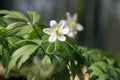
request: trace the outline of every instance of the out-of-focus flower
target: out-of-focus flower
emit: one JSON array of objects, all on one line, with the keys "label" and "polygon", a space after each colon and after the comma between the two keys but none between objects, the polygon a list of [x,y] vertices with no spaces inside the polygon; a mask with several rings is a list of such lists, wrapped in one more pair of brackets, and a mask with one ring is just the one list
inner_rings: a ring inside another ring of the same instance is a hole
[{"label": "out-of-focus flower", "polygon": [[67,25],[69,27],[69,31],[68,36],[72,38],[74,38],[77,33],[77,31],[82,31],[83,30],[83,26],[81,24],[77,23],[77,14],[74,14],[72,17],[68,11],[66,14],[67,18],[66,23],[66,27]]},{"label": "out-of-focus flower", "polygon": [[55,20],[51,20],[53,21],[50,21],[50,27],[52,28],[47,28],[43,29],[43,32],[49,35],[50,35],[49,40],[49,42],[54,42],[58,39],[60,41],[65,41],[66,40],[66,36],[65,38],[64,34],[68,34],[69,30],[66,26],[65,28],[65,21],[61,20],[57,25],[57,22]]}]

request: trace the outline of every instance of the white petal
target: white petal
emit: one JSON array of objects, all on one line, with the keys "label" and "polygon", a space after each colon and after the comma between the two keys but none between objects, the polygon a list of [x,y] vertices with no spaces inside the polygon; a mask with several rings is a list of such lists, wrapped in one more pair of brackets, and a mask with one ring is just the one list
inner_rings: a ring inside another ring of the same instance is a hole
[{"label": "white petal", "polygon": [[77,20],[77,16],[78,17],[76,13],[73,15],[73,19],[76,23]]},{"label": "white petal", "polygon": [[67,38],[63,35],[61,35],[56,38],[61,41],[65,41],[66,39]]},{"label": "white petal", "polygon": [[68,36],[72,38],[74,38],[74,34],[71,32],[69,32]]},{"label": "white petal", "polygon": [[50,23],[50,27],[56,27],[57,26],[57,22],[55,20],[51,20]]},{"label": "white petal", "polygon": [[83,26],[79,24],[76,25],[76,30],[81,31],[83,30]]},{"label": "white petal", "polygon": [[72,21],[72,18],[69,12],[66,13],[67,19],[68,21]]},{"label": "white petal", "polygon": [[43,32],[49,35],[53,34],[52,33],[51,28],[46,28],[42,30],[44,31]]},{"label": "white petal", "polygon": [[68,34],[69,30],[69,28],[66,28],[62,29],[62,34]]},{"label": "white petal", "polygon": [[65,21],[64,28],[69,28],[69,25],[68,27],[69,23],[67,20],[63,20]]},{"label": "white petal", "polygon": [[62,20],[58,23],[58,27],[60,27],[62,29],[64,27],[66,22],[63,20]]},{"label": "white petal", "polygon": [[49,42],[55,42],[57,38],[56,36],[52,35],[49,37]]},{"label": "white petal", "polygon": [[74,29],[73,34],[76,35],[77,33],[76,29],[75,31]]}]

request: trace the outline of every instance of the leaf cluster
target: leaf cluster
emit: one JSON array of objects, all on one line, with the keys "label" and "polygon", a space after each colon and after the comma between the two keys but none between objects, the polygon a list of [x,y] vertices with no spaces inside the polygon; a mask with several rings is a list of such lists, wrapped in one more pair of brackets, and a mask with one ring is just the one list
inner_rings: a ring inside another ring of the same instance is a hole
[{"label": "leaf cluster", "polygon": [[[120,76],[120,68],[116,60],[109,54],[103,51],[96,49],[89,49],[85,47],[81,47],[81,46],[75,44],[70,38],[66,36],[67,40],[64,42],[57,41],[53,43],[49,43],[48,40],[49,36],[43,33],[43,28],[47,28],[45,27],[47,26],[39,24],[40,16],[37,12],[31,11],[27,11],[27,13],[26,14],[16,11],[0,10],[0,16],[1,14],[0,21],[0,59],[1,63],[6,70],[6,72],[4,75],[5,78],[8,78],[14,75],[15,76],[22,76],[26,78],[28,80],[74,80],[77,74],[80,73],[80,77],[84,78],[85,74],[89,74],[89,79],[92,80],[118,80],[120,79],[119,74]],[[85,73],[81,72],[82,67],[84,67],[85,65],[87,69]]]},{"label": "leaf cluster", "polygon": [[[67,37],[67,41],[63,42],[57,41],[54,43],[49,43],[48,40],[48,36],[43,33],[42,30],[42,29],[47,27],[46,26],[38,24],[38,23],[40,19],[40,15],[37,13],[33,11],[27,11],[27,13],[26,15],[20,12],[16,11],[0,10],[0,14],[2,15],[1,19],[0,34],[0,54],[2,63],[6,69],[6,76],[8,77],[15,72],[19,75],[21,75],[25,77],[29,80],[54,80],[70,80],[71,75],[73,78],[73,80],[75,76],[78,72],[82,66],[84,62],[84,57],[80,54],[82,53],[78,51],[75,44],[68,38]],[[63,74],[64,72],[64,76]]]},{"label": "leaf cluster", "polygon": [[86,74],[87,73],[88,73],[90,78],[90,80],[119,80],[120,78],[120,66],[115,58],[116,57],[112,57],[114,56],[106,52],[99,49],[90,49],[83,47],[79,46],[78,50],[79,49],[81,49],[83,52],[83,56],[84,56],[86,61],[85,64],[87,68]]}]

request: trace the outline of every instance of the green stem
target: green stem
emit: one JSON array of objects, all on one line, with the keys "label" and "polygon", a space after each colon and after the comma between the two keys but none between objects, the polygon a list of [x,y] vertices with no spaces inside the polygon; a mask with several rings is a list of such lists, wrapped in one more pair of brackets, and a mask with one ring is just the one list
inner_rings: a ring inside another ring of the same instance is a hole
[{"label": "green stem", "polygon": [[[35,24],[30,23],[33,27],[36,33],[40,40],[41,40],[41,37],[38,32],[34,25]],[[42,50],[44,54],[46,54],[44,49],[41,45],[40,47]]]},{"label": "green stem", "polygon": [[31,23],[31,24],[33,27],[36,33],[39,38],[40,40],[41,38],[41,37],[38,32],[34,25],[34,24]]},{"label": "green stem", "polygon": [[41,45],[40,47],[45,55],[46,55],[46,53],[43,47]]}]

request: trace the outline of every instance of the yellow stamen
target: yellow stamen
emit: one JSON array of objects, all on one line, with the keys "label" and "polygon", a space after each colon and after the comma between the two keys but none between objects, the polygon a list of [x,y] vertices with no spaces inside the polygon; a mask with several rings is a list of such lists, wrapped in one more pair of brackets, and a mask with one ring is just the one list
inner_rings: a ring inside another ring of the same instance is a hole
[{"label": "yellow stamen", "polygon": [[59,35],[61,31],[60,30],[58,27],[54,27],[56,28],[53,28],[53,32],[55,35]]},{"label": "yellow stamen", "polygon": [[71,28],[75,28],[76,26],[76,22],[72,21],[69,23],[69,24]]}]

